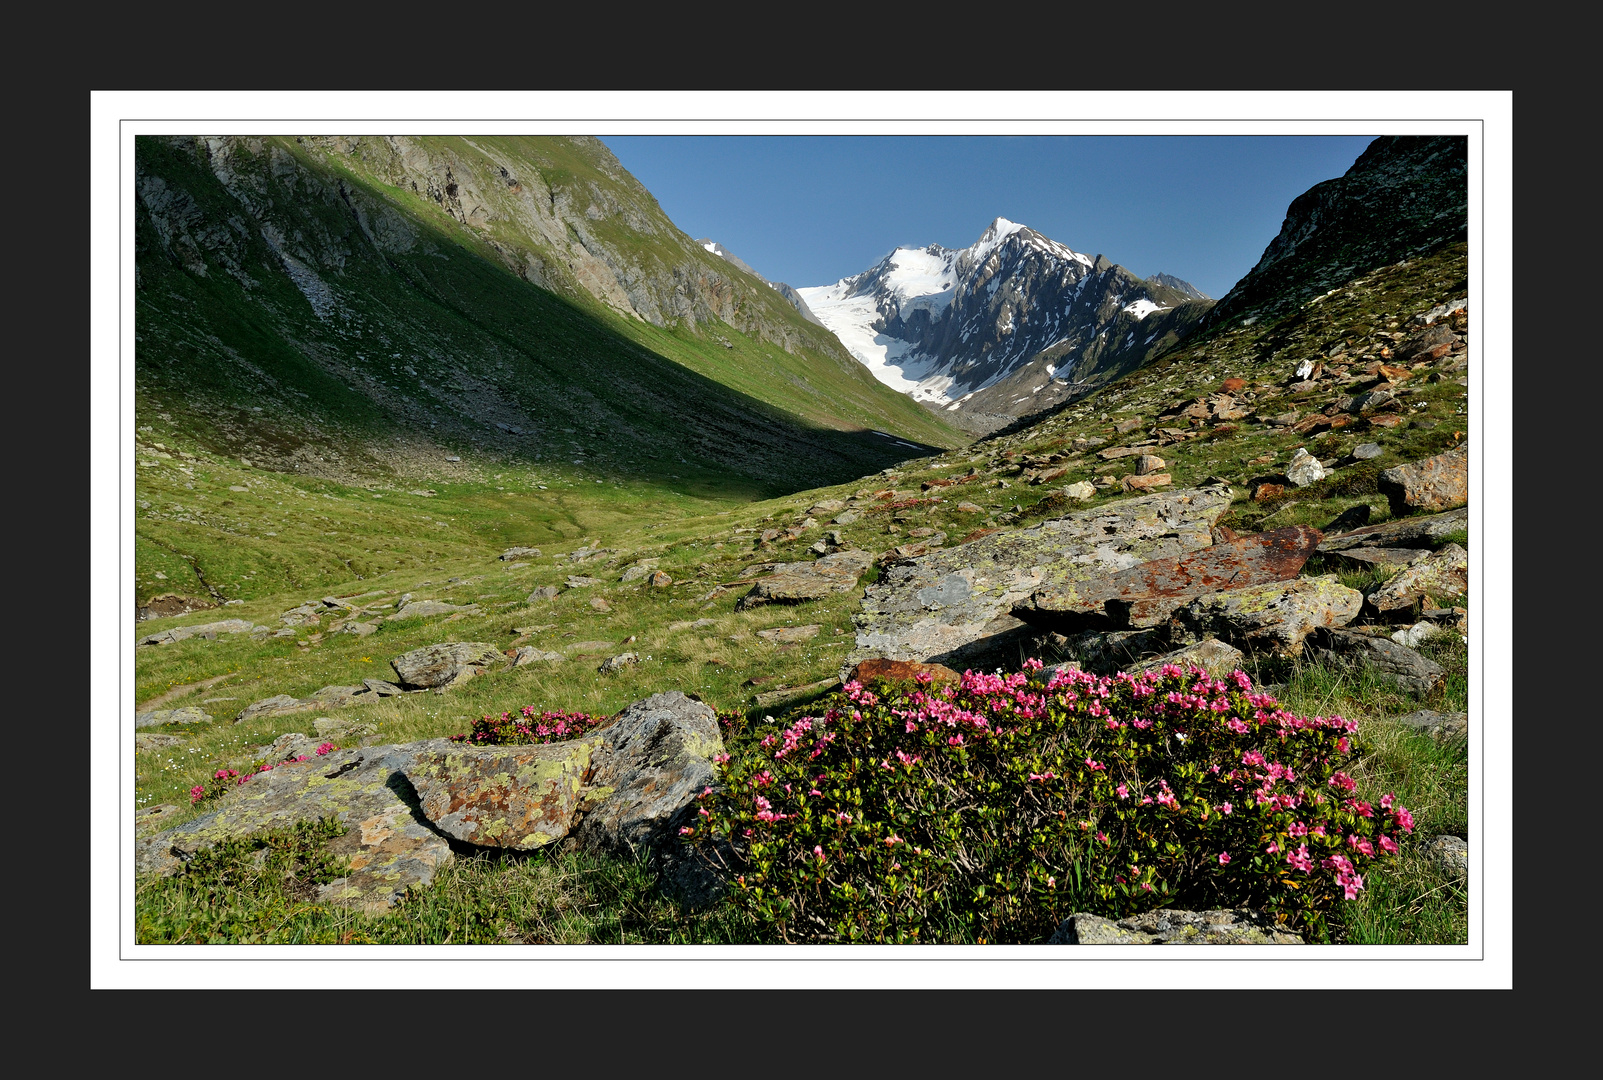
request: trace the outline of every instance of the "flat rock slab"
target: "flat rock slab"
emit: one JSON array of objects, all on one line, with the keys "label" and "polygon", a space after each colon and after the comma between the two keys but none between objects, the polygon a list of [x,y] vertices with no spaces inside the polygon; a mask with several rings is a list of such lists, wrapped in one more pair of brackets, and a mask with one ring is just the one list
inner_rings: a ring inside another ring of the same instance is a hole
[{"label": "flat rock slab", "polygon": [[499,557],[499,561],[513,561],[521,559],[539,558],[542,554],[539,548],[516,546],[505,550]]},{"label": "flat rock slab", "polygon": [[391,664],[402,686],[426,688],[439,687],[455,680],[466,668],[487,666],[504,662],[505,658],[494,645],[478,642],[453,642],[428,646],[405,653],[392,659]]},{"label": "flat rock slab", "polygon": [[196,852],[228,839],[242,838],[262,831],[333,816],[350,830],[329,843],[329,851],[350,858],[350,874],[319,888],[318,900],[357,907],[371,913],[384,913],[410,889],[429,884],[437,870],[453,858],[448,841],[414,810],[417,795],[404,773],[418,744],[336,752],[304,763],[287,763],[255,777],[223,798],[220,808],[136,843],[136,867],[141,873],[174,873]]},{"label": "flat rock slab", "polygon": [[584,849],[627,854],[641,848],[664,846],[678,835],[676,819],[715,778],[711,758],[724,750],[714,709],[678,691],[669,691],[632,704],[599,733],[601,744],[594,753],[589,800],[597,802],[574,832]]},{"label": "flat rock slab", "polygon": [[821,625],[811,625],[773,628],[756,632],[756,636],[762,639],[781,644],[799,642],[809,640],[817,636],[821,630]]},{"label": "flat rock slab", "polygon": [[1038,592],[1056,590],[1162,558],[1175,558],[1211,545],[1210,529],[1231,504],[1229,487],[1217,486],[1123,499],[1024,529],[990,534],[955,548],[938,551],[892,567],[866,589],[857,623],[856,648],[847,659],[842,672],[869,658],[938,662],[956,668],[994,660],[1013,663],[1029,628],[1010,609]]},{"label": "flat rock slab", "polygon": [[458,605],[432,599],[413,601],[405,604],[393,614],[387,617],[390,621],[457,613],[479,614],[481,610],[477,604]]},{"label": "flat rock slab", "polygon": [[456,839],[480,846],[525,851],[539,848],[568,835],[580,805],[582,787],[600,738],[546,744],[480,747],[436,739],[418,746],[405,773],[419,794],[421,811],[439,830]]},{"label": "flat rock slab", "polygon": [[1364,595],[1338,583],[1332,578],[1322,576],[1224,591],[1195,599],[1175,610],[1173,620],[1196,636],[1214,635],[1248,651],[1264,651],[1287,657],[1299,654],[1308,635],[1317,628],[1344,626],[1359,614]]},{"label": "flat rock slab", "polygon": [[1117,945],[1190,945],[1305,944],[1301,936],[1278,926],[1271,917],[1261,912],[1244,909],[1194,912],[1169,909],[1162,909],[1115,921],[1089,914],[1071,914],[1050,938],[1048,944]]},{"label": "flat rock slab", "polygon": [[795,603],[819,599],[835,593],[845,592],[854,588],[858,580],[874,561],[873,553],[857,550],[847,550],[824,556],[812,562],[779,564],[772,575],[761,580],[737,604],[737,610],[744,610],[767,603]]},{"label": "flat rock slab", "polygon": [[1110,624],[1118,628],[1137,628],[1158,625],[1177,607],[1195,597],[1228,589],[1294,579],[1323,537],[1318,530],[1305,526],[1293,526],[1268,532],[1235,537],[1178,558],[1157,559],[1102,577],[1092,578],[1037,592],[1011,610],[1014,616],[1034,625],[1075,627]]},{"label": "flat rock slab", "polygon": [[1408,609],[1428,594],[1439,599],[1455,599],[1463,597],[1468,592],[1468,554],[1461,546],[1449,543],[1440,550],[1414,562],[1388,580],[1370,594],[1367,601],[1381,614]]},{"label": "flat rock slab", "polygon": [[1411,649],[1388,638],[1325,627],[1310,643],[1317,654],[1365,664],[1379,677],[1422,696],[1427,696],[1441,689],[1444,681],[1444,671],[1439,665]]},{"label": "flat rock slab", "polygon": [[1468,449],[1467,444],[1455,450],[1410,464],[1387,469],[1380,474],[1379,489],[1389,500],[1394,516],[1416,511],[1438,512],[1465,505],[1468,500]]},{"label": "flat rock slab", "polygon": [[197,707],[191,706],[170,710],[155,710],[137,713],[135,717],[135,728],[143,728],[179,724],[211,723],[214,718]]},{"label": "flat rock slab", "polygon": [[138,640],[136,645],[151,646],[177,642],[198,636],[210,639],[222,634],[248,633],[259,630],[264,632],[269,631],[268,627],[257,625],[248,620],[231,619],[195,625],[178,627],[152,634]]}]

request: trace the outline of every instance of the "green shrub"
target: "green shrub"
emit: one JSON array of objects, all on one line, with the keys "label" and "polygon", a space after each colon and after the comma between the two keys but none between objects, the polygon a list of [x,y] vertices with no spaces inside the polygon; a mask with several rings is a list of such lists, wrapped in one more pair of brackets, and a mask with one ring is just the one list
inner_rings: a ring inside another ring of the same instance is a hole
[{"label": "green shrub", "polygon": [[1139,676],[1100,677],[1060,670],[1045,684],[1029,681],[1041,663],[1029,660],[1026,671],[1008,677],[966,673],[959,685],[867,688],[850,682],[821,716],[804,716],[719,759],[721,785],[702,794],[699,823],[682,831],[709,856],[726,844],[739,856],[730,901],[786,942],[1041,941],[1075,909],[1120,916],[1166,906],[1201,908],[1247,906],[1268,910],[1317,941],[1326,939],[1331,908],[1363,889],[1362,870],[1376,857],[1397,852],[1396,835],[1412,829],[1412,816],[1388,795],[1378,808],[1356,798],[1343,765],[1354,752],[1355,723],[1337,716],[1301,718],[1281,710],[1240,671],[1224,681],[1171,666]]}]

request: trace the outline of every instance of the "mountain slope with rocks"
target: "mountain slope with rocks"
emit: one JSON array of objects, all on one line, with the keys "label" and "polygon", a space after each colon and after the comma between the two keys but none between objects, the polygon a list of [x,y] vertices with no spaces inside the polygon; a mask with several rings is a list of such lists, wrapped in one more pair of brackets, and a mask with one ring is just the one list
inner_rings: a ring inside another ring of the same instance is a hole
[{"label": "mountain slope with rocks", "polygon": [[869,378],[834,340],[758,279],[701,248],[671,225],[649,194],[593,139],[151,137],[136,144],[136,390],[143,416],[186,429],[211,449],[273,468],[341,479],[388,477],[428,483],[463,474],[454,461],[479,450],[528,463],[579,460],[615,475],[737,477],[761,490],[855,474],[890,459],[891,436],[936,447],[956,441],[950,428]]}]

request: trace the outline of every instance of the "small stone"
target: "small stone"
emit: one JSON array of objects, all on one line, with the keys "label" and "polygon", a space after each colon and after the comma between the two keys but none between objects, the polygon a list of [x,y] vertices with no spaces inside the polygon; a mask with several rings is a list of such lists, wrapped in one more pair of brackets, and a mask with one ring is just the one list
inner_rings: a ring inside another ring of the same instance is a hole
[{"label": "small stone", "polygon": [[652,573],[648,581],[649,586],[653,588],[664,588],[673,585],[673,579],[665,572],[659,570]]},{"label": "small stone", "polygon": [[539,548],[515,546],[504,551],[499,557],[500,561],[512,561],[522,559],[540,558],[541,552]]},{"label": "small stone", "polygon": [[589,606],[598,611],[603,612],[610,612],[612,609],[610,604],[605,598],[597,596],[590,599]]},{"label": "small stone", "polygon": [[560,590],[555,586],[543,586],[534,590],[527,598],[527,602],[532,603],[540,601],[546,601],[553,600],[559,594]]},{"label": "small stone", "polygon": [[1304,487],[1323,479],[1327,474],[1321,463],[1303,448],[1299,448],[1293,457],[1286,471],[1286,475],[1292,484],[1298,487]]},{"label": "small stone", "polygon": [[660,559],[653,558],[641,560],[626,567],[618,581],[625,583],[643,579],[649,576],[658,566]]},{"label": "small stone", "polygon": [[1145,475],[1127,475],[1120,478],[1120,485],[1123,491],[1147,491],[1172,484],[1172,476],[1168,473],[1154,473]]},{"label": "small stone", "polygon": [[969,501],[964,501],[957,504],[956,511],[964,513],[985,513],[983,508]]},{"label": "small stone", "polygon": [[1166,467],[1166,463],[1162,458],[1155,455],[1146,454],[1139,457],[1136,463],[1136,469],[1137,475],[1145,476],[1160,471]]},{"label": "small stone", "polygon": [[627,652],[610,658],[601,664],[597,669],[600,674],[611,674],[624,669],[625,667],[640,663],[640,657],[635,652]]},{"label": "small stone", "polygon": [[1447,835],[1439,835],[1429,842],[1425,849],[1427,855],[1433,863],[1446,872],[1460,876],[1467,876],[1469,867],[1469,850],[1465,841],[1457,836]]},{"label": "small stone", "polygon": [[602,584],[601,579],[590,577],[573,575],[566,578],[566,584],[568,588],[572,589],[593,587]]}]

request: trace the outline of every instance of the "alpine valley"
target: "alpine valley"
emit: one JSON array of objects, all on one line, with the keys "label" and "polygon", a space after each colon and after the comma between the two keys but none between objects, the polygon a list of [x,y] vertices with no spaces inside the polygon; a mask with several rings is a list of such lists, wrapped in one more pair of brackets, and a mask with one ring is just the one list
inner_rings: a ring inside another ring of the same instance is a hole
[{"label": "alpine valley", "polygon": [[[1468,936],[1470,580],[1468,399],[1473,351],[1465,139],[1389,136],[1294,202],[1258,265],[1217,301],[1167,271],[1147,278],[999,216],[969,248],[900,247],[860,274],[813,288],[769,281],[713,239],[686,236],[598,139],[560,137],[140,137],[135,149],[134,580],[135,693],[119,720],[137,784],[122,822],[138,868],[133,925],[140,943],[1370,943],[1462,943]],[[1104,700],[1151,714],[1112,715],[988,758],[1034,715],[1068,716]],[[1293,770],[1262,755],[1328,734],[1329,745]],[[1179,796],[1231,782],[1230,799]],[[1229,745],[1224,772],[1196,756]],[[1203,710],[1185,729],[1165,705]]]}]

